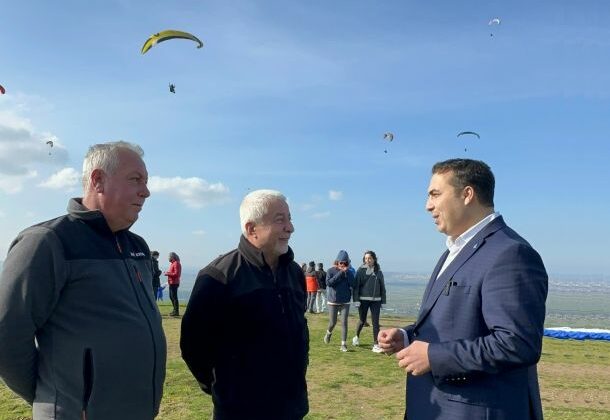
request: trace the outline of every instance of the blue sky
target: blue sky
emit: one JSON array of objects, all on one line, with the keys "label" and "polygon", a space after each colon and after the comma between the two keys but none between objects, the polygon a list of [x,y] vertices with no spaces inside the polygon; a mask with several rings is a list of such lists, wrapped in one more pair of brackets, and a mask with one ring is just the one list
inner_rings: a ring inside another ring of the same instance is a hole
[{"label": "blue sky", "polygon": [[[122,139],[137,143],[144,147],[152,194],[133,230],[146,238],[153,249],[178,252],[187,267],[203,267],[216,255],[234,248],[240,235],[238,205],[250,189],[275,188],[288,195],[296,231],[291,242],[298,261],[331,262],[339,249],[347,249],[357,262],[365,249],[375,249],[385,270],[429,273],[445,244],[424,208],[431,164],[454,156],[486,160],[496,175],[496,210],[540,252],[550,273],[610,276],[610,193],[610,26],[610,4],[604,1],[427,1],[314,1],[276,0],[152,1],[104,0],[50,2],[41,0],[6,3],[0,27],[0,83],[8,91],[0,97],[0,255],[4,256],[12,239],[26,226],[63,214],[69,197],[80,195],[79,177],[83,155],[91,143]],[[184,40],[166,41],[142,56],[139,50],[148,36],[163,29],[189,30],[205,42],[204,49]],[[481,140],[455,134],[468,130],[479,132]],[[392,144],[382,140],[386,130],[395,134]],[[490,28],[488,21],[499,16],[501,24]],[[167,91],[169,82],[176,84],[175,96]],[[55,142],[51,151],[45,143],[49,138]]]}]

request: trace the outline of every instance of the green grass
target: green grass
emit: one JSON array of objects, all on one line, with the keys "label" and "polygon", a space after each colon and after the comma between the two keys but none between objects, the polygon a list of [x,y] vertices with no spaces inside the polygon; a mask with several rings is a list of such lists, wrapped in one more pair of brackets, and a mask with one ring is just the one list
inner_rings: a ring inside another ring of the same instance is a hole
[{"label": "green grass", "polygon": [[[308,315],[311,339],[308,378],[310,410],[307,420],[345,419],[402,419],[404,408],[404,372],[396,366],[395,358],[371,352],[372,340],[372,328],[364,328],[361,337],[361,346],[357,348],[348,345],[349,350],[346,354],[339,351],[340,330],[336,329],[329,345],[324,344],[322,340],[328,320],[325,314]],[[556,420],[572,419],[585,420],[610,419],[610,343],[589,341],[554,340],[545,338],[539,371],[544,412],[547,419]],[[167,375],[159,419],[166,420],[203,419],[210,418],[212,407],[210,397],[202,393],[181,358],[178,345],[180,320],[166,316],[170,311],[169,303],[160,306],[168,344]],[[0,383],[0,420],[29,419],[31,415],[31,408]],[[409,320],[397,318],[382,318],[382,327],[405,325]],[[355,318],[351,317],[348,336],[350,341],[355,327]]]}]

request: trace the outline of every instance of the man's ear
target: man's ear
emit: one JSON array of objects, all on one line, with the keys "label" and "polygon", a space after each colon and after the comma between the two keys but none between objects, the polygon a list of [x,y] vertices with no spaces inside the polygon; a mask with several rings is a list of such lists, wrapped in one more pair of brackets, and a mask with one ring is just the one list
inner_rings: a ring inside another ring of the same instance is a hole
[{"label": "man's ear", "polygon": [[475,193],[474,189],[470,186],[466,186],[462,192],[464,201],[465,204],[469,204],[473,201],[475,197]]},{"label": "man's ear", "polygon": [[103,170],[99,169],[96,169],[92,171],[92,172],[89,180],[92,191],[93,190],[97,193],[103,193],[104,191],[105,174]]},{"label": "man's ear", "polygon": [[247,235],[248,236],[255,236],[256,234],[256,224],[253,222],[248,222],[245,224],[245,228]]}]

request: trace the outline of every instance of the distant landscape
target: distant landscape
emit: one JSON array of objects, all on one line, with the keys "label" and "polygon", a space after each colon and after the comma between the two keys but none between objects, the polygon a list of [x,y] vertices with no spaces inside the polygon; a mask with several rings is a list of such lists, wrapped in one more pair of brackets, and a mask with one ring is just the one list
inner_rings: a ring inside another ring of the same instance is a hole
[{"label": "distant landscape", "polygon": [[[610,276],[600,275],[577,276],[573,275],[551,275],[549,282],[549,294],[547,300],[547,315],[545,325],[549,327],[566,326],[566,327],[603,328],[610,329]],[[398,272],[386,272],[387,301],[382,310],[385,315],[416,317],[419,311],[420,302],[430,274]],[[198,270],[192,269],[185,269],[183,273],[179,296],[182,301],[186,302],[190,295]]]},{"label": "distant landscape", "polygon": [[[551,274],[549,282],[549,294],[547,300],[547,306],[546,327],[560,327],[602,328],[610,329],[610,275],[575,275]],[[420,302],[430,274],[422,273],[394,272],[386,272],[387,303],[382,310],[385,315],[416,317],[419,310]],[[193,287],[199,269],[188,267],[183,270],[181,285],[179,289],[179,297],[182,304],[187,302]],[[3,264],[0,260],[0,271]],[[168,299],[166,292],[163,298]]]}]

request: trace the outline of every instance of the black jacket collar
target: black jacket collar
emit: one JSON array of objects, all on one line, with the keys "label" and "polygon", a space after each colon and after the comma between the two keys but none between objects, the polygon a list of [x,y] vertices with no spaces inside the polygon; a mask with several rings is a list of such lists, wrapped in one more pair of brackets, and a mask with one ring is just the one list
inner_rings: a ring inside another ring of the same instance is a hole
[{"label": "black jacket collar", "polygon": [[110,228],[103,214],[98,210],[90,210],[82,204],[82,198],[78,197],[79,198],[71,198],[68,203],[67,212],[74,218],[80,220],[85,223],[93,229],[104,235],[113,235],[119,232],[113,233]]},{"label": "black jacket collar", "polygon": [[[264,257],[263,252],[248,241],[244,235],[241,235],[240,240],[238,247],[239,250],[250,263],[260,268],[262,268],[268,265]],[[289,247],[287,252],[279,256],[278,262],[278,266],[282,266],[290,264],[294,259],[294,254],[291,248]]]}]

